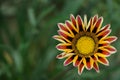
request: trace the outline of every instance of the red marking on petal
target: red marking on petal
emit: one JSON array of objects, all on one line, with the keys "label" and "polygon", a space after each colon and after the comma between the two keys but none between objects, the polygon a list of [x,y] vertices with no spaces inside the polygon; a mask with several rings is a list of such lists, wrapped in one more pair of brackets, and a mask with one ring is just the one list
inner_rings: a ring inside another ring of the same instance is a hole
[{"label": "red marking on petal", "polygon": [[99,72],[99,67],[97,62],[94,62],[93,67],[96,71],[97,72]]},{"label": "red marking on petal", "polygon": [[108,60],[107,59],[102,57],[98,57],[98,61],[101,63],[103,63],[103,64],[108,66],[109,64]]},{"label": "red marking on petal", "polygon": [[75,26],[76,26],[76,22],[75,18],[71,13],[70,18],[71,20],[74,25]]},{"label": "red marking on petal", "polygon": [[110,43],[116,41],[117,39],[117,37],[113,36],[106,38],[105,41],[109,41]]},{"label": "red marking on petal", "polygon": [[96,61],[98,59],[93,55],[92,54],[91,58]]},{"label": "red marking on petal", "polygon": [[92,27],[91,28],[92,24],[92,17],[90,20],[90,23],[88,27],[87,31],[90,32],[90,30]]},{"label": "red marking on petal", "polygon": [[99,18],[95,26],[96,27],[98,28],[102,22],[103,18],[101,18],[103,17]]},{"label": "red marking on petal", "polygon": [[64,61],[64,66],[66,66],[72,62],[74,57],[76,57],[74,55],[68,58]]},{"label": "red marking on petal", "polygon": [[107,30],[102,32],[97,35],[98,37],[102,37],[106,36],[110,34],[111,30]]},{"label": "red marking on petal", "polygon": [[78,61],[76,61],[74,66],[77,67],[79,65],[80,61],[76,60]]},{"label": "red marking on petal", "polygon": [[59,30],[60,29],[61,29],[67,32],[68,32],[67,28],[61,23],[58,23]]},{"label": "red marking on petal", "polygon": [[78,56],[77,60],[75,62],[74,66],[77,67],[80,63],[82,59],[82,58]]},{"label": "red marking on petal", "polygon": [[73,26],[67,21],[65,22],[66,24],[69,28],[71,31],[73,28]]},{"label": "red marking on petal", "polygon": [[108,50],[104,49],[105,50],[99,50],[98,55],[99,56],[106,56],[107,57],[111,55],[111,54]]},{"label": "red marking on petal", "polygon": [[102,54],[109,56],[110,54],[111,53],[107,51],[103,51]]},{"label": "red marking on petal", "polygon": [[93,18],[93,24],[97,21],[98,17],[98,15],[95,15]]},{"label": "red marking on petal", "polygon": [[64,57],[68,57],[74,55],[73,53],[69,53],[69,54],[64,52],[56,56],[56,58],[61,59],[66,58]]},{"label": "red marking on petal", "polygon": [[68,27],[71,31],[74,36],[77,32],[75,29],[75,26],[73,25],[68,21],[65,22]]},{"label": "red marking on petal", "polygon": [[58,33],[60,35],[64,37],[65,38],[67,38],[69,36],[63,32],[59,30]]},{"label": "red marking on petal", "polygon": [[104,47],[108,50],[114,52],[116,52],[116,49],[113,47],[109,47],[111,46],[107,47]]},{"label": "red marking on petal", "polygon": [[90,20],[90,27],[93,23],[92,22],[92,17]]},{"label": "red marking on petal", "polygon": [[98,49],[98,53],[101,54],[105,55],[106,56],[110,56],[111,54],[112,53],[105,49]]},{"label": "red marking on petal", "polygon": [[90,57],[87,57],[86,60],[86,67],[89,71],[91,69],[93,64],[92,65],[92,61]]},{"label": "red marking on petal", "polygon": [[102,42],[104,43],[99,43],[99,47],[107,46],[111,43],[107,42]]},{"label": "red marking on petal", "polygon": [[110,44],[108,43],[104,43],[103,46],[108,46]]},{"label": "red marking on petal", "polygon": [[90,62],[86,62],[87,69],[90,70],[92,67]]},{"label": "red marking on petal", "polygon": [[56,48],[59,49],[66,49],[67,46],[65,45],[57,45]]},{"label": "red marking on petal", "polygon": [[58,58],[58,59],[64,56],[61,54],[57,55],[56,58]]},{"label": "red marking on petal", "polygon": [[83,24],[83,22],[81,18],[82,17],[78,15],[76,18],[77,22],[78,22],[79,30],[81,31],[85,30],[83,28],[82,22]]},{"label": "red marking on petal", "polygon": [[104,26],[100,31],[101,32],[106,30],[110,28],[110,24],[108,24]]},{"label": "red marking on petal", "polygon": [[105,33],[104,31],[102,35],[104,36],[109,34],[111,30],[106,30]]},{"label": "red marking on petal", "polygon": [[82,21],[81,16],[78,15],[77,17],[78,25],[82,25]]},{"label": "red marking on petal", "polygon": [[67,42],[60,36],[57,35],[53,36],[53,38],[61,42]]},{"label": "red marking on petal", "polygon": [[84,69],[84,65],[83,62],[79,64],[78,69],[78,74],[81,75]]},{"label": "red marking on petal", "polygon": [[71,42],[73,38],[69,35],[71,34],[68,35],[68,33],[64,33],[63,31],[58,30],[58,34],[64,38],[66,40],[64,41]]}]

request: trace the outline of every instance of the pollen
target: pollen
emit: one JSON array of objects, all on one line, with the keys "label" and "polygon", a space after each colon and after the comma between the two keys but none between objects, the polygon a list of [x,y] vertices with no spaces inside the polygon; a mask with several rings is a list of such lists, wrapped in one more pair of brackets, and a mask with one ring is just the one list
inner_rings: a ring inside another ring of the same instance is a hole
[{"label": "pollen", "polygon": [[77,50],[78,48],[79,53],[84,54],[82,55],[86,55],[89,54],[93,52],[95,47],[95,43],[93,39],[94,38],[92,38],[88,36],[82,36],[84,37],[80,37],[77,42],[76,45]]}]

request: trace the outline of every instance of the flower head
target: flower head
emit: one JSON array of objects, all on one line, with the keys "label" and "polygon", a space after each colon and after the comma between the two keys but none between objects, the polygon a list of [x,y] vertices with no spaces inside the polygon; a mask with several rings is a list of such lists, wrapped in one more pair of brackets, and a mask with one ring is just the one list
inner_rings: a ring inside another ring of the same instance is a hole
[{"label": "flower head", "polygon": [[78,67],[78,72],[80,75],[83,71],[85,67],[87,70],[91,70],[93,68],[97,71],[95,72],[99,72],[99,69],[98,62],[100,63],[108,66],[109,64],[107,57],[116,52],[116,50],[112,45],[111,47],[111,43],[115,41],[118,38],[115,36],[109,36],[110,32],[111,34],[110,24],[108,24],[101,28],[103,21],[103,17],[98,17],[98,15],[96,15],[90,18],[90,19],[87,23],[87,17],[85,14],[84,18],[84,22],[81,17],[82,16],[77,15],[76,19],[71,13],[70,18],[72,20],[68,21],[70,20],[65,21],[65,24],[61,23],[58,23],[59,30],[58,31],[58,35],[53,36],[53,38],[61,42],[55,47],[59,50],[63,52],[56,57],[59,59],[67,58],[66,59],[64,62],[64,66],[66,66],[71,63],[73,63],[73,66]]}]

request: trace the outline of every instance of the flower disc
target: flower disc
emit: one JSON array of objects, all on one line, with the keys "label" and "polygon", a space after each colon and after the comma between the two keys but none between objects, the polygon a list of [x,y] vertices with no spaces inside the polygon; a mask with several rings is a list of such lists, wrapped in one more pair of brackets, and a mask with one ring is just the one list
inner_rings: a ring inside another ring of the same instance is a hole
[{"label": "flower disc", "polygon": [[92,38],[87,36],[82,36],[84,37],[80,37],[80,40],[79,38],[76,44],[76,48],[78,49],[79,53],[83,54],[84,55],[88,54],[93,52],[95,47],[95,43],[93,39]]}]

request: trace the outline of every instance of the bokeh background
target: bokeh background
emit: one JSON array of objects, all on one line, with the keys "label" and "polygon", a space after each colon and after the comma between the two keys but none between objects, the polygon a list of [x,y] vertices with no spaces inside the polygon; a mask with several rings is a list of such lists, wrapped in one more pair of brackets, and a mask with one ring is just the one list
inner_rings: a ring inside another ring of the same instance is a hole
[{"label": "bokeh background", "polygon": [[[120,34],[120,0],[0,0],[0,80],[120,80],[120,38],[119,40]],[[116,35],[118,38],[118,40],[112,44],[116,47],[118,51],[113,55],[112,55],[108,58],[110,62],[110,66],[109,67],[99,64],[100,66],[100,73],[97,74],[94,69],[90,71],[84,70],[84,71],[82,75],[78,75],[77,71],[77,67],[72,69],[71,65],[64,67],[63,64],[64,59],[60,60],[56,59],[56,55],[62,53],[56,49],[55,45],[59,43],[59,42],[53,39],[52,36],[56,34],[57,34],[58,26],[57,28],[57,23],[62,22],[64,23],[65,20],[69,19],[70,14],[74,14],[75,16],[79,14],[83,17],[84,14],[87,14],[88,18],[88,19],[96,14],[100,15],[98,16],[103,16],[104,18],[103,26],[106,24],[110,23],[112,31],[111,35]]]}]

